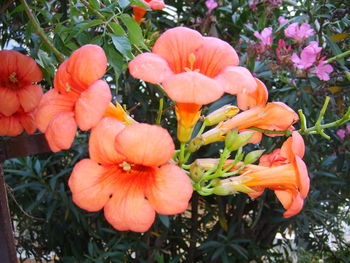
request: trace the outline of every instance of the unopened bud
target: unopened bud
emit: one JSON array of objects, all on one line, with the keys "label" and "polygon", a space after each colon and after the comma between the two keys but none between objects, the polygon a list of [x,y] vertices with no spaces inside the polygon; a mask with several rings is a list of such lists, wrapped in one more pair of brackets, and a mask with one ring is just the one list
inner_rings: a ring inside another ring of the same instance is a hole
[{"label": "unopened bud", "polygon": [[236,115],[239,111],[239,108],[235,106],[229,105],[224,105],[224,106],[216,110],[205,117],[204,121],[207,126],[211,126],[227,120],[231,118]]},{"label": "unopened bud", "polygon": [[197,137],[197,138],[192,139],[190,143],[189,142],[188,150],[189,152],[193,152],[197,151],[200,147],[204,145],[204,143],[201,137]]},{"label": "unopened bud", "polygon": [[247,131],[239,134],[238,135],[234,141],[231,145],[226,145],[227,148],[231,151],[235,151],[239,149],[241,147],[245,146],[249,142],[253,135],[254,135],[255,131]]},{"label": "unopened bud", "polygon": [[190,176],[194,182],[199,182],[203,176],[205,172],[205,169],[197,164],[195,161],[191,166],[190,169]]},{"label": "unopened bud", "polygon": [[220,159],[206,158],[202,158],[204,159],[196,159],[196,161],[194,162],[196,165],[201,167],[206,171],[212,168],[219,163]]},{"label": "unopened bud", "polygon": [[221,186],[217,186],[213,188],[213,194],[224,196],[227,195],[232,195],[237,193],[237,191],[230,187],[225,185],[219,185]]},{"label": "unopened bud", "polygon": [[227,179],[221,180],[221,185],[224,186],[231,188],[235,191],[240,192],[247,193],[247,194],[255,192],[253,189],[245,185],[246,182],[251,180],[251,178],[247,177],[238,176],[236,177],[232,177]]},{"label": "unopened bud", "polygon": [[255,151],[250,152],[245,156],[244,161],[244,163],[247,164],[251,164],[257,161],[261,156],[264,152],[266,150],[257,150]]},{"label": "unopened bud", "polygon": [[228,147],[228,149],[233,145],[237,138],[238,134],[238,130],[234,129],[234,130],[229,131],[225,138],[225,145],[227,149]]}]

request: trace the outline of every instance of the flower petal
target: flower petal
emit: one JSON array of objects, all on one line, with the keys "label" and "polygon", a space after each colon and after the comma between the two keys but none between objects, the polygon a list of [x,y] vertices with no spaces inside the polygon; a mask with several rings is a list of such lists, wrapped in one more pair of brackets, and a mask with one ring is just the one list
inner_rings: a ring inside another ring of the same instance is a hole
[{"label": "flower petal", "polygon": [[0,136],[15,136],[19,135],[23,132],[23,128],[19,121],[17,117],[12,116],[6,117],[8,116],[0,116]]},{"label": "flower petal", "polygon": [[214,77],[216,76],[229,66],[237,66],[239,63],[238,55],[232,46],[231,46],[226,42],[217,38],[211,37],[203,37],[203,42],[199,49],[198,48],[194,54],[195,56],[194,70],[195,69],[199,68],[201,73],[209,77]]},{"label": "flower petal", "polygon": [[239,93],[247,93],[251,92],[257,88],[257,84],[254,78],[250,72],[249,71],[249,70],[243,67],[237,66],[233,67],[231,66],[226,68],[223,72],[219,74],[216,78],[223,86],[225,92],[235,95]]},{"label": "flower petal", "polygon": [[310,180],[308,176],[308,173],[307,168],[304,162],[299,156],[295,156],[296,165],[298,170],[297,183],[298,187],[300,191],[301,196],[304,200],[306,198],[309,191],[310,185]]},{"label": "flower petal", "polygon": [[77,128],[76,123],[74,119],[74,112],[63,112],[55,116],[51,121],[45,133],[45,136],[52,151],[57,152],[61,150],[70,148],[74,140]]},{"label": "flower petal", "polygon": [[6,88],[0,86],[0,113],[6,116],[9,116],[13,114],[19,109],[20,105],[20,104],[19,100],[17,96],[17,92],[13,90]]},{"label": "flower petal", "polygon": [[41,99],[43,95],[43,93],[42,89],[40,85],[30,85],[22,88],[23,89],[18,90],[18,95],[19,101],[22,107],[25,112],[30,112],[32,111],[38,106]]},{"label": "flower petal", "polygon": [[116,175],[114,170],[110,168],[107,168],[97,164],[97,163],[90,159],[83,159],[76,164],[69,179],[68,184],[72,193],[72,198],[75,204],[84,209],[91,212],[93,211],[97,211],[103,208],[110,198],[111,194],[115,191],[115,187]]},{"label": "flower petal", "polygon": [[75,105],[75,114],[77,123],[80,129],[84,131],[88,130],[95,126],[101,119],[104,113],[112,98],[111,92],[107,83],[101,80],[98,80],[91,84],[89,88],[83,92],[81,94]]},{"label": "flower petal", "polygon": [[45,93],[40,102],[35,117],[37,126],[40,131],[45,132],[49,124],[54,117],[60,113],[65,112],[73,112],[76,99],[72,97],[59,94],[60,93],[56,90],[53,89]]},{"label": "flower petal", "polygon": [[137,181],[138,178],[124,178],[122,177],[117,179],[119,179],[112,197],[105,206],[104,213],[107,220],[113,227],[120,231],[131,230],[137,232],[145,232],[150,228],[155,218],[155,212],[148,201],[145,199],[144,192],[144,186]]},{"label": "flower petal", "polygon": [[165,129],[158,126],[141,123],[137,123],[126,127],[116,136],[115,147],[120,153],[127,157],[127,161],[136,164],[155,167],[163,164],[169,161],[172,157],[174,153],[175,147],[171,137]]},{"label": "flower petal", "polygon": [[101,78],[105,74],[107,67],[107,59],[105,53],[102,48],[96,45],[89,44],[83,46],[72,53],[67,63],[67,71],[75,82],[82,86],[88,87],[93,82]]},{"label": "flower petal", "polygon": [[154,181],[149,184],[146,190],[146,195],[151,205],[158,213],[163,214],[170,215],[180,213],[186,210],[193,191],[191,183],[188,177],[184,171],[175,164],[168,164],[159,168],[156,173],[154,177]]},{"label": "flower petal", "polygon": [[194,30],[188,28],[182,27],[175,27],[164,32],[158,39],[153,47],[152,52],[164,58],[174,73],[179,73],[184,71],[185,67],[189,67],[189,55],[201,46],[203,42],[203,38],[200,33]]},{"label": "flower petal", "polygon": [[139,55],[135,58],[129,63],[129,70],[131,75],[137,79],[141,79],[147,82],[155,84],[160,83],[169,76],[173,74],[166,60],[160,56],[156,54],[152,53],[144,53]]},{"label": "flower petal", "polygon": [[301,159],[304,155],[305,151],[305,146],[303,138],[297,131],[292,132],[292,136],[287,139],[283,144],[281,148],[281,155],[285,158],[287,158],[290,162],[294,162],[295,158],[295,155],[299,156]]},{"label": "flower petal", "polygon": [[201,105],[207,104],[212,102],[220,98],[223,94],[223,90],[219,82],[204,75],[196,72],[185,72],[178,74],[174,75],[168,78],[163,82],[163,86],[169,97],[173,100],[177,102],[184,103],[191,103]]},{"label": "flower petal", "polygon": [[98,163],[105,164],[110,164],[123,162],[126,158],[115,150],[114,143],[116,135],[120,133],[126,126],[121,122],[109,117],[104,117],[98,124],[98,125],[93,128],[90,135],[89,144],[89,152],[91,159]]},{"label": "flower petal", "polygon": [[33,134],[37,129],[37,125],[36,127],[34,112],[27,112],[29,113],[24,113],[20,114],[19,119],[20,122],[23,127],[28,134]]},{"label": "flower petal", "polygon": [[[291,217],[299,213],[303,207],[304,202],[299,193],[295,194],[290,193],[289,191],[284,191],[279,190],[275,191],[275,193],[278,198],[279,199],[286,210],[283,214],[284,217],[287,218]],[[285,203],[286,205],[283,204]]]}]

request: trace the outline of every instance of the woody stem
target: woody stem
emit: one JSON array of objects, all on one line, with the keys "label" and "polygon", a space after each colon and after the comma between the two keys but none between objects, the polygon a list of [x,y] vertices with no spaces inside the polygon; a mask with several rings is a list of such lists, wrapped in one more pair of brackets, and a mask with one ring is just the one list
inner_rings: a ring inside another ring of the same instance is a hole
[{"label": "woody stem", "polygon": [[46,43],[48,47],[52,50],[60,62],[63,62],[64,60],[65,59],[63,54],[57,49],[56,48],[46,35],[44,31],[40,26],[39,22],[37,20],[34,16],[31,10],[26,1],[27,0],[21,0],[22,3],[24,7],[26,13],[29,19],[32,23],[34,27],[35,31],[39,36],[42,40],[42,41]]}]

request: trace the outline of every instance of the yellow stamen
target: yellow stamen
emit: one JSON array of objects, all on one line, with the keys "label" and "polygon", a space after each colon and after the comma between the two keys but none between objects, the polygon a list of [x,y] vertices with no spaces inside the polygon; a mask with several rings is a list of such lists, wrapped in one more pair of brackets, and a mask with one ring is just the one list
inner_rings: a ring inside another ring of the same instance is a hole
[{"label": "yellow stamen", "polygon": [[130,164],[125,161],[120,164],[118,165],[125,171],[130,171],[132,167],[132,164]]},{"label": "yellow stamen", "polygon": [[18,81],[16,77],[16,72],[12,72],[9,76],[8,78],[10,82],[15,83],[19,82]]}]

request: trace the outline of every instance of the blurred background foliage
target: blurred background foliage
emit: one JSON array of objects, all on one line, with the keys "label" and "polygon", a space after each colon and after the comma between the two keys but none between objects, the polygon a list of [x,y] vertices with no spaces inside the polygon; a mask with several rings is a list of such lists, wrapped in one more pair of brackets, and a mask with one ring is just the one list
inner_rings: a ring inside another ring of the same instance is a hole
[{"label": "blurred background foliage", "polygon": [[[12,219],[16,230],[17,249],[22,258],[33,258],[39,262],[50,260],[61,262],[286,262],[350,262],[350,217],[349,213],[350,197],[350,133],[342,140],[333,129],[328,131],[331,139],[327,140],[319,136],[304,136],[307,147],[305,159],[311,180],[311,191],[300,214],[288,219],[282,217],[283,208],[269,190],[261,197],[254,200],[242,194],[229,197],[212,196],[204,198],[194,194],[187,212],[174,216],[158,215],[155,223],[149,231],[143,234],[115,231],[105,220],[102,212],[89,213],[78,208],[72,201],[67,182],[73,166],[78,160],[87,156],[87,133],[79,134],[72,149],[54,154],[47,154],[6,161],[4,165]],[[297,72],[295,68],[279,63],[275,51],[279,39],[284,39],[284,26],[278,24],[278,17],[282,16],[295,22],[308,22],[317,33],[309,40],[315,40],[323,47],[322,54],[329,58],[348,50],[350,46],[350,8],[347,1],[339,0],[285,0],[276,6],[265,0],[255,0],[256,8],[252,8],[246,0],[219,0],[217,8],[209,12],[203,0],[183,0],[165,1],[167,8],[162,11],[149,11],[141,25],[133,21],[131,5],[140,1],[118,0],[33,0],[28,3],[42,29],[58,50],[66,56],[84,44],[92,43],[102,46],[107,55],[109,66],[105,77],[111,87],[115,101],[122,103],[131,113],[137,121],[154,123],[158,108],[159,98],[165,98],[165,107],[162,123],[170,132],[175,130],[175,118],[172,104],[157,87],[134,79],[127,72],[127,63],[137,54],[150,50],[154,42],[165,29],[181,25],[196,29],[202,33],[220,38],[230,43],[238,52],[242,66],[248,67],[269,88],[269,101],[283,101],[295,110],[302,108],[310,124],[315,122],[326,95],[332,98],[324,120],[330,122],[339,118],[349,105],[350,83],[344,72],[350,72],[350,60],[345,58],[331,63],[334,69],[329,81],[322,81],[313,75]],[[52,88],[54,74],[59,64],[59,59],[39,36],[37,30],[29,20],[22,1],[2,0],[0,6],[0,48],[14,48],[34,57],[42,68],[45,77],[42,85],[47,90]],[[273,44],[270,50],[262,52],[256,48],[258,41],[252,34],[269,26],[273,28]],[[217,157],[222,144],[218,143],[202,148],[199,153],[203,157]],[[205,108],[203,112],[209,112],[227,103],[235,103],[234,97],[226,95],[220,100]],[[258,147],[269,150],[282,144],[282,139],[265,138]]]}]

